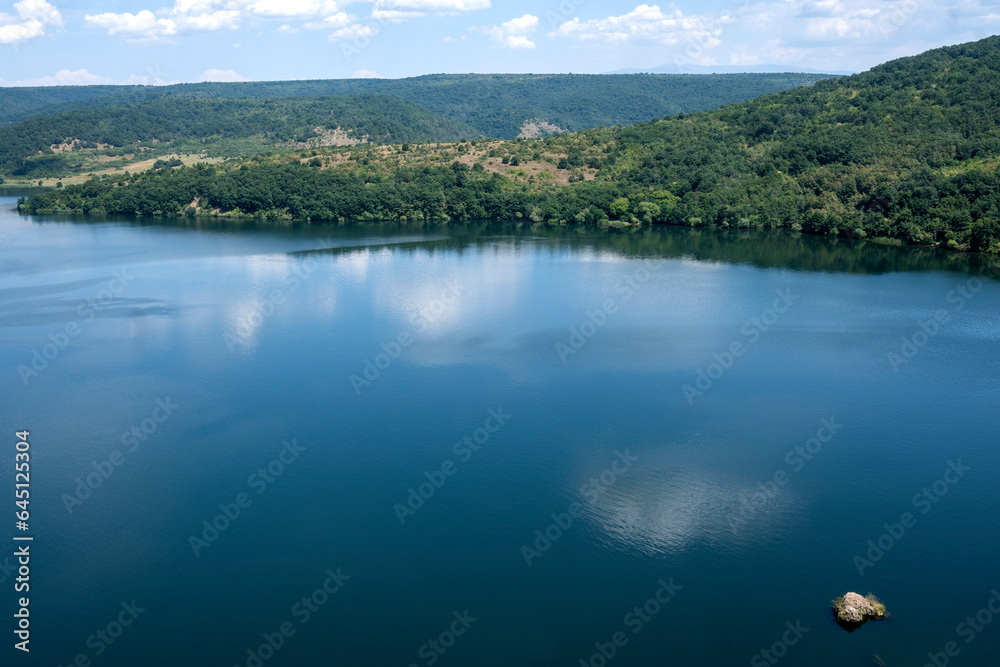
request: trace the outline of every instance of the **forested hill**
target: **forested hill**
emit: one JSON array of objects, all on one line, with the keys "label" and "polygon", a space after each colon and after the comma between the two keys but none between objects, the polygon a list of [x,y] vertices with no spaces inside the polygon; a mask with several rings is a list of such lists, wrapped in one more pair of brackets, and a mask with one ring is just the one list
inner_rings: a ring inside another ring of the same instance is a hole
[{"label": "forested hill", "polygon": [[98,157],[88,152],[105,152],[109,148],[137,151],[144,149],[199,151],[229,156],[297,142],[326,143],[350,143],[365,140],[384,143],[431,141],[452,141],[478,134],[471,127],[401,99],[374,95],[343,97],[228,100],[170,97],[137,105],[82,109],[38,117],[0,128],[0,172],[17,176],[62,172]]},{"label": "forested hill", "polygon": [[526,141],[420,146],[413,150],[354,148],[327,149],[317,156],[299,154],[219,167],[202,166],[89,183],[30,198],[22,209],[28,212],[65,210],[174,215],[234,213],[268,218],[445,220],[465,217],[578,223],[717,225],[740,228],[790,227],[808,232],[1000,253],[1000,38],[995,37],[888,63],[867,72],[710,111],[621,128],[605,128]]},{"label": "forested hill", "polygon": [[118,106],[174,97],[220,99],[306,97],[353,95],[382,95],[403,99],[472,126],[482,135],[498,138],[516,139],[526,120],[540,119],[569,131],[642,122],[670,114],[701,111],[816,82],[827,75],[803,74],[655,75],[433,75],[399,80],[375,79],[183,84],[170,86],[98,86],[35,88],[0,88],[0,126],[35,116],[89,107]]}]

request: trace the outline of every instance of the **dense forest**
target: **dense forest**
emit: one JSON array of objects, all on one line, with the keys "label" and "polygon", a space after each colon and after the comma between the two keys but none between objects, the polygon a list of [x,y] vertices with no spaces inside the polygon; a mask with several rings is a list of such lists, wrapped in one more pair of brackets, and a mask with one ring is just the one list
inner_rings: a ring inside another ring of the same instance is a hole
[{"label": "dense forest", "polygon": [[104,85],[84,86],[7,87],[0,87],[0,126],[47,113],[61,105],[72,108],[76,105],[84,104],[95,98],[110,97],[122,94],[123,90],[132,90],[138,87],[131,87]]},{"label": "dense forest", "polygon": [[1000,38],[990,38],[888,63],[867,72],[696,114],[681,114],[649,123],[507,142],[463,141],[457,144],[379,149],[367,146],[268,156],[216,166],[166,169],[99,180],[30,198],[22,207],[27,213],[64,210],[153,215],[227,214],[302,220],[375,219],[440,220],[486,218],[578,223],[716,225],[727,228],[791,228],[813,233],[1000,253]]},{"label": "dense forest", "polygon": [[168,98],[231,99],[260,99],[371,95],[389,96],[408,101],[472,127],[481,135],[512,140],[518,136],[525,120],[537,118],[572,131],[604,126],[633,124],[676,113],[707,110],[771,93],[811,84],[827,76],[811,74],[657,75],[472,75],[432,75],[406,79],[362,79],[266,82],[181,84],[170,86],[95,86],[39,88],[0,88],[0,126],[35,116],[87,108],[141,104]]}]

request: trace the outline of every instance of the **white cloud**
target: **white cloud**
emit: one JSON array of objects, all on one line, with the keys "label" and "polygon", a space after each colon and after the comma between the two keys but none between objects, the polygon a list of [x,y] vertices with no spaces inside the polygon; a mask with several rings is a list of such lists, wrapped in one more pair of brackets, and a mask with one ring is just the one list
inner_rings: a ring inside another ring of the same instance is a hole
[{"label": "white cloud", "polygon": [[376,72],[369,70],[362,69],[357,71],[353,73],[351,78],[358,79],[380,79],[385,78]]},{"label": "white cloud", "polygon": [[375,0],[375,10],[394,10],[443,13],[456,13],[486,9],[492,6],[490,0]]},{"label": "white cloud", "polygon": [[800,17],[827,17],[836,16],[843,12],[843,3],[839,0],[805,0],[798,3],[797,14]]},{"label": "white cloud", "polygon": [[514,49],[533,49],[537,46],[531,39],[539,24],[539,18],[531,14],[526,14],[497,26],[492,26],[472,29],[490,36],[505,48]]},{"label": "white cloud", "polygon": [[199,79],[200,82],[238,82],[247,81],[244,77],[240,75],[233,70],[229,70],[209,69],[204,72]]},{"label": "white cloud", "polygon": [[307,18],[330,15],[336,13],[339,8],[336,2],[325,0],[258,0],[247,7],[249,14],[260,17]]},{"label": "white cloud", "polygon": [[208,12],[179,16],[175,19],[181,29],[199,31],[234,30],[240,27],[241,15],[238,10],[222,10],[213,12]]},{"label": "white cloud", "polygon": [[63,24],[62,15],[55,7],[44,0],[23,0],[12,5],[17,14],[17,17],[0,12],[0,44],[15,44],[44,35],[47,27],[61,28]]},{"label": "white cloud", "polygon": [[724,25],[733,22],[733,18],[727,15],[716,17],[701,15],[685,16],[681,10],[675,7],[668,13],[663,12],[658,5],[641,4],[628,14],[584,21],[575,18],[560,25],[550,36],[578,39],[582,41],[599,41],[621,43],[636,41],[650,41],[664,45],[675,45],[683,43],[697,43],[704,49],[718,46]]},{"label": "white cloud", "polygon": [[306,22],[302,28],[311,29],[327,29],[342,28],[348,26],[353,22],[357,20],[357,17],[343,12],[338,12],[319,21]]},{"label": "white cloud", "polygon": [[[782,35],[786,41],[808,48],[826,48],[827,44],[866,40],[883,48],[889,36],[904,28],[939,26],[942,19],[940,6],[935,11],[935,4],[929,0],[884,0],[878,3],[867,0],[786,0],[781,2],[763,2],[751,7],[743,21],[747,29],[757,34]],[[979,13],[972,5],[983,5],[982,0],[966,3],[965,11]]]},{"label": "white cloud", "polygon": [[739,65],[780,64],[830,71],[852,70],[859,71],[897,57],[912,55],[945,44],[976,40],[990,35],[989,14],[996,14],[997,0],[955,0],[947,4],[930,0],[752,0],[737,11],[739,20],[728,48],[730,63]]},{"label": "white cloud", "polygon": [[[122,35],[133,42],[158,41],[173,37],[183,32],[200,31],[237,30],[249,21],[276,19],[324,20],[333,17],[346,15],[338,11],[339,5],[333,0],[175,0],[173,7],[154,10],[144,9],[135,14],[129,13],[106,13],[85,16],[84,24],[89,27],[104,29],[111,35]],[[296,29],[292,26],[284,25],[278,30],[285,33]]]},{"label": "white cloud", "polygon": [[378,34],[379,30],[377,26],[371,25],[365,25],[356,23],[337,30],[328,37],[329,41],[334,42],[345,40],[360,40],[369,39]]},{"label": "white cloud", "polygon": [[113,13],[106,13],[85,16],[84,26],[105,29],[109,35],[113,36],[119,34],[127,35],[132,41],[149,41],[161,39],[177,34],[177,25],[175,21],[163,18],[159,19],[151,12],[147,10],[142,10],[138,14],[126,13],[117,14]]},{"label": "white cloud", "polygon": [[129,85],[156,86],[160,86],[173,85],[181,82],[166,80],[164,79],[156,73],[151,73],[146,75],[131,75],[126,83]]},{"label": "white cloud", "polygon": [[417,11],[410,11],[390,10],[382,9],[375,7],[372,12],[371,17],[375,20],[384,23],[401,23],[413,18],[421,17],[427,15],[423,12]]},{"label": "white cloud", "polygon": [[29,87],[75,85],[89,85],[110,84],[115,83],[112,79],[95,75],[84,69],[72,71],[68,69],[63,69],[50,76],[46,76],[35,79],[22,80],[11,82],[0,80],[0,85],[6,86]]},{"label": "white cloud", "polygon": [[[107,12],[85,16],[84,25],[91,28],[103,29],[110,35],[120,35],[132,42],[167,41],[185,32],[235,30],[248,24],[277,19],[283,22],[276,31],[292,35],[301,28],[314,29],[335,29],[330,41],[362,37],[369,37],[377,33],[379,28],[392,23],[400,23],[429,14],[445,15],[490,8],[491,0],[175,0],[172,7],[151,8],[122,13]],[[358,19],[341,10],[341,6],[369,2],[372,7],[369,22],[352,26]],[[44,3],[44,0],[24,0],[24,3]]]}]

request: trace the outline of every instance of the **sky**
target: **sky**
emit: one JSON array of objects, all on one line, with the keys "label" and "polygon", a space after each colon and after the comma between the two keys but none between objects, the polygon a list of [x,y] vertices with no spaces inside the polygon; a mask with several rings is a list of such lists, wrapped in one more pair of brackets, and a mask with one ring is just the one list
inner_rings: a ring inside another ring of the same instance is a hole
[{"label": "sky", "polygon": [[683,72],[700,67],[735,66],[751,72],[756,66],[775,65],[824,71],[863,71],[883,62],[941,46],[977,40],[1000,32],[1000,0],[680,0],[666,5],[624,0],[69,0],[0,0],[0,86],[84,84],[165,84],[182,82],[380,77],[396,78],[435,73],[481,72],[592,73],[670,65]]}]

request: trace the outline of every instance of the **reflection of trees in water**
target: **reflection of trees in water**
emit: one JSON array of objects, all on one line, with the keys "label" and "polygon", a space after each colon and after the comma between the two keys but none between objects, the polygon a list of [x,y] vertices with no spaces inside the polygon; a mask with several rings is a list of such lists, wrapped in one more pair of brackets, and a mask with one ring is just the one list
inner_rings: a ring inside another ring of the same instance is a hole
[{"label": "reflection of trees in water", "polygon": [[989,263],[988,257],[915,246],[898,246],[776,230],[765,231],[659,226],[617,229],[586,225],[554,225],[523,222],[478,222],[445,224],[419,221],[324,224],[262,222],[251,219],[215,218],[183,218],[179,219],[51,215],[38,218],[39,222],[54,221],[88,224],[104,221],[124,222],[132,226],[184,228],[207,233],[256,233],[292,240],[329,239],[350,244],[343,249],[333,248],[330,252],[355,250],[369,241],[383,245],[399,238],[401,250],[442,250],[463,252],[484,243],[513,245],[546,242],[551,247],[589,248],[595,251],[610,251],[628,258],[688,258],[694,260],[744,264],[764,268],[861,274],[879,274],[910,271],[950,271],[973,274]]}]

